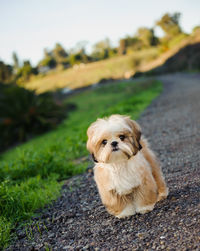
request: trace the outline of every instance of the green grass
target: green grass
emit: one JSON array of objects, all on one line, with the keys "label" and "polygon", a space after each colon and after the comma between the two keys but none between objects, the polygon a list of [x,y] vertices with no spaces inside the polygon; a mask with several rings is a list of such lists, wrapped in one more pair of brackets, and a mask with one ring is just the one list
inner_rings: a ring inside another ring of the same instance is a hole
[{"label": "green grass", "polygon": [[102,86],[95,89],[85,91],[79,94],[70,97],[64,102],[72,102],[79,106],[77,110],[70,113],[68,118],[55,130],[32,140],[7,152],[0,156],[0,249],[6,246],[12,238],[12,229],[34,215],[35,210],[49,203],[59,195],[62,184],[62,181],[74,175],[84,172],[89,163],[87,158],[88,154],[85,146],[86,142],[86,130],[90,123],[94,121],[98,117],[107,116],[114,113],[126,114],[131,116],[133,119],[137,119],[141,113],[162,90],[162,84],[157,81],[149,81],[139,82],[123,82]]}]

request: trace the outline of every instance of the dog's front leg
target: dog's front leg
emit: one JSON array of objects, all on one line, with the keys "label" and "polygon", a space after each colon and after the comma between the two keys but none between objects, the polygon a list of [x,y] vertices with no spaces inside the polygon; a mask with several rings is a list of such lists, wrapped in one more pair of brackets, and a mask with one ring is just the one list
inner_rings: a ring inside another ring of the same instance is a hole
[{"label": "dog's front leg", "polygon": [[126,201],[121,199],[121,197],[117,193],[115,189],[113,189],[109,171],[106,168],[98,166],[95,166],[94,171],[94,176],[98,189],[102,202],[105,206],[109,213],[110,213],[116,216],[121,213],[124,208],[125,208],[126,202]]}]

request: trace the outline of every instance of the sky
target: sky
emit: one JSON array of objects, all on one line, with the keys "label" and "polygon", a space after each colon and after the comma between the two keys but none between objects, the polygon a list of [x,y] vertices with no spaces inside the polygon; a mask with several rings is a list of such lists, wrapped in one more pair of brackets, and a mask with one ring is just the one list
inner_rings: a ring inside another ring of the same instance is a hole
[{"label": "sky", "polygon": [[[166,1],[160,0],[83,0],[0,0],[0,59],[8,63],[12,63],[12,52],[16,52],[20,60],[30,60],[34,66],[43,58],[43,48],[52,49],[57,42],[61,43],[66,50],[68,50],[76,46],[79,41],[86,41],[88,51],[90,51],[93,44],[108,37],[113,45],[117,45],[119,39],[128,35],[134,35],[139,27],[154,27],[156,20],[161,18],[163,14],[168,13],[180,12],[182,14],[180,22],[181,26],[185,32],[190,33],[193,27],[200,25],[200,0],[168,0]],[[156,32],[158,36],[163,33],[157,27]]]}]

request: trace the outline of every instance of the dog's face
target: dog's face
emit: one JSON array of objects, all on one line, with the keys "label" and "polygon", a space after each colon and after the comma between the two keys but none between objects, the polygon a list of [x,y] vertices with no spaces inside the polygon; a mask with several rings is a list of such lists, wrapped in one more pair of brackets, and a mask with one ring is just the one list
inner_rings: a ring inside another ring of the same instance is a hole
[{"label": "dog's face", "polygon": [[97,121],[91,124],[92,125],[88,128],[87,135],[88,135],[87,148],[90,152],[96,162],[107,163],[113,163],[122,160],[126,160],[137,153],[141,149],[140,140],[141,134],[141,130],[138,124],[127,116],[117,115],[113,115],[108,118],[104,119],[97,119]]}]

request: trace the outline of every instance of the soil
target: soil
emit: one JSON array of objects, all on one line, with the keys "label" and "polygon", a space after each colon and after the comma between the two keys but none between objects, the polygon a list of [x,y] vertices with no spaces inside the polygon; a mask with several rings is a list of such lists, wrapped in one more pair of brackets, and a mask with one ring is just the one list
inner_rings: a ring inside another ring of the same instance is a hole
[{"label": "soil", "polygon": [[153,149],[157,154],[162,164],[162,168],[169,190],[169,195],[167,199],[156,204],[154,210],[144,215],[137,214],[133,216],[123,219],[118,219],[108,214],[101,202],[98,193],[95,183],[93,179],[92,166],[88,168],[87,172],[79,176],[74,177],[67,181],[63,188],[61,196],[51,206],[41,210],[39,217],[34,217],[31,225],[25,229],[21,229],[17,231],[17,240],[6,250],[112,250],[199,250],[200,238],[200,128],[200,74],[183,74],[178,73],[159,77],[164,82],[164,91],[144,112],[138,121],[142,128],[144,134],[149,140]]}]

